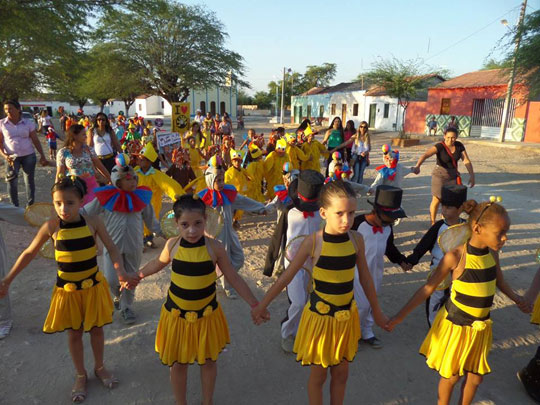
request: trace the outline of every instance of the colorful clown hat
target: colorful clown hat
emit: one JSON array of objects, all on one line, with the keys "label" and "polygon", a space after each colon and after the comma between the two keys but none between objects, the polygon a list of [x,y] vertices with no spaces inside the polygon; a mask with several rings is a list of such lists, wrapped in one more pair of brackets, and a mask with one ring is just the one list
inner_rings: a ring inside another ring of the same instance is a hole
[{"label": "colorful clown hat", "polygon": [[335,160],[341,160],[341,156],[340,152],[337,152],[337,151],[332,154],[332,159]]}]

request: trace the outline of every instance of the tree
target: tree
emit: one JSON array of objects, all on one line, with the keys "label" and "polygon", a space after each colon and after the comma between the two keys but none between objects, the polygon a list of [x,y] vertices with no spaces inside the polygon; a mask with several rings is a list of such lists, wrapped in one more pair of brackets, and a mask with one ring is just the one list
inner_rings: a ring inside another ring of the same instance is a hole
[{"label": "tree", "polygon": [[126,56],[135,55],[144,70],[144,74],[152,88],[170,102],[185,101],[190,93],[190,89],[198,89],[214,86],[228,86],[233,79],[241,86],[250,87],[247,83],[239,79],[244,73],[243,59],[239,54],[225,47],[226,32],[222,29],[223,25],[214,13],[199,6],[189,6],[163,0],[156,0],[138,5],[129,5],[125,8],[108,10],[106,17],[102,19],[98,33],[105,42],[114,43]]},{"label": "tree", "polygon": [[498,69],[511,67],[511,65],[508,60],[503,60],[499,61],[493,58],[488,58],[490,59],[486,60],[481,69],[482,70]]},{"label": "tree", "polygon": [[239,91],[238,89],[237,102],[240,105],[252,105],[253,103],[253,97],[249,96],[243,89],[240,89]]},{"label": "tree", "polygon": [[306,71],[300,80],[299,87],[302,91],[299,91],[299,93],[305,92],[314,87],[324,87],[329,86],[330,82],[334,79],[337,69],[337,65],[333,63],[324,63],[319,66],[314,65],[310,65],[306,67]]},{"label": "tree", "polygon": [[[413,99],[424,85],[427,76],[433,74],[440,74],[435,71],[430,71],[418,60],[401,60],[393,58],[391,59],[380,59],[372,64],[372,68],[367,74],[368,79],[374,84],[385,89],[386,93],[390,96],[398,99],[398,105],[402,107],[402,123],[403,123],[406,110],[411,99]],[[396,114],[396,126],[397,128],[398,117]]]},{"label": "tree", "polygon": [[91,59],[87,51],[75,51],[66,57],[58,58],[44,68],[44,75],[48,78],[47,87],[61,99],[67,99],[67,101],[75,103],[82,109],[90,97],[90,93],[86,81],[86,77],[91,67],[89,62]]},{"label": "tree", "polygon": [[253,103],[256,104],[259,109],[266,109],[271,108],[272,102],[276,99],[271,96],[268,92],[260,91],[256,92],[253,98]]}]

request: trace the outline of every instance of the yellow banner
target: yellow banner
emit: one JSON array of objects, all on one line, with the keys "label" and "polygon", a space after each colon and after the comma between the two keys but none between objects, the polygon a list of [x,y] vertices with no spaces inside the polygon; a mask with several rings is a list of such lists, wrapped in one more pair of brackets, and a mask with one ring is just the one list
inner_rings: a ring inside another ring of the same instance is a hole
[{"label": "yellow banner", "polygon": [[190,103],[188,102],[180,103],[182,102],[171,102],[172,108],[172,118],[171,122],[172,132],[177,132],[183,134],[189,129],[190,123]]}]

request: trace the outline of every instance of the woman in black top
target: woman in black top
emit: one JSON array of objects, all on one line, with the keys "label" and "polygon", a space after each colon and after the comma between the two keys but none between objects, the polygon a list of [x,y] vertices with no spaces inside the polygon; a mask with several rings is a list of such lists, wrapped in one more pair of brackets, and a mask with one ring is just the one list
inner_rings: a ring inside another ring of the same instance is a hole
[{"label": "woman in black top", "polygon": [[[448,128],[445,133],[443,141],[436,144],[427,150],[419,160],[413,170],[415,174],[419,174],[422,163],[431,156],[436,155],[437,163],[432,173],[432,184],[431,188],[432,196],[432,200],[430,206],[430,217],[432,226],[436,221],[436,219],[441,196],[441,190],[443,185],[451,185],[460,184],[460,175],[457,166],[458,160],[462,159],[469,174],[469,187],[473,187],[475,183],[475,178],[473,168],[463,144],[456,140],[458,136],[456,128]],[[449,151],[452,156],[447,152]]]}]

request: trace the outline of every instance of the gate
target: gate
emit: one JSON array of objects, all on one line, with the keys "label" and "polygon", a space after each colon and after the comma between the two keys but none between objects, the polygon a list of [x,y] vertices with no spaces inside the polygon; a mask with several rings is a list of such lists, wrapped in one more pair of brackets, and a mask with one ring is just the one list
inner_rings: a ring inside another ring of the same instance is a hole
[{"label": "gate", "polygon": [[[470,137],[498,138],[500,133],[500,128],[502,123],[502,119],[504,108],[504,99],[473,99],[473,109],[471,119],[471,126]],[[510,105],[509,112],[507,118],[507,129],[511,128],[516,106],[516,100],[512,98]]]}]

